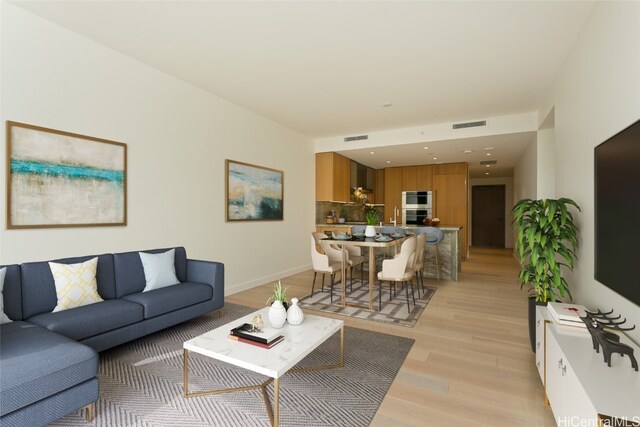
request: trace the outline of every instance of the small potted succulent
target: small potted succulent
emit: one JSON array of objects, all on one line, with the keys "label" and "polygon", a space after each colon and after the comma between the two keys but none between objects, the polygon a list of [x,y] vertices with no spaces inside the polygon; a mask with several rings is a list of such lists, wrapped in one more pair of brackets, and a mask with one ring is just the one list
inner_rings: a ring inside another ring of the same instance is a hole
[{"label": "small potted succulent", "polygon": [[287,289],[282,290],[282,285],[280,279],[274,284],[273,293],[266,302],[267,305],[271,304],[268,314],[269,321],[274,328],[281,328],[287,320],[287,308],[286,295]]},{"label": "small potted succulent", "polygon": [[345,207],[341,207],[340,211],[339,212],[339,217],[338,222],[342,224],[345,223],[346,219],[347,211]]}]

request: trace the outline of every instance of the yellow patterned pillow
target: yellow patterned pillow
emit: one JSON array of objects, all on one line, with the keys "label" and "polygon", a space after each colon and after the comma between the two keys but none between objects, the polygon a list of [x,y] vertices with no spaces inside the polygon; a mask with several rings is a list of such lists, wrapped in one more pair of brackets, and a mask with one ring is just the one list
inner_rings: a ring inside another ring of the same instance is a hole
[{"label": "yellow patterned pillow", "polygon": [[96,275],[98,258],[96,257],[83,263],[73,264],[64,264],[49,262],[49,265],[54,278],[57,297],[57,304],[53,312],[61,311],[103,301],[97,291],[97,286]]}]

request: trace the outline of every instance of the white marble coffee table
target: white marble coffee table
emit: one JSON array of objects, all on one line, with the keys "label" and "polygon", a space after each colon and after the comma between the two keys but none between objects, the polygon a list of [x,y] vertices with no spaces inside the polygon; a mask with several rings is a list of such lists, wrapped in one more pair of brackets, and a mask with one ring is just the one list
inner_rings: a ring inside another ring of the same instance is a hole
[{"label": "white marble coffee table", "polygon": [[[231,329],[244,323],[250,323],[254,315],[261,314],[268,327],[268,308],[266,307],[185,342],[183,346],[184,350],[184,397],[191,397],[249,390],[261,388],[272,426],[279,426],[279,378],[287,372],[292,373],[343,367],[344,363],[344,321],[306,314],[303,323],[297,326],[286,324],[281,330],[285,340],[268,350],[248,344],[232,340],[228,338]],[[270,378],[261,384],[226,389],[188,392],[189,352],[193,352],[265,375]],[[340,360],[337,364],[291,369],[299,362],[321,344],[340,330]],[[267,386],[273,382],[274,386],[274,401],[272,410],[266,390]]]}]

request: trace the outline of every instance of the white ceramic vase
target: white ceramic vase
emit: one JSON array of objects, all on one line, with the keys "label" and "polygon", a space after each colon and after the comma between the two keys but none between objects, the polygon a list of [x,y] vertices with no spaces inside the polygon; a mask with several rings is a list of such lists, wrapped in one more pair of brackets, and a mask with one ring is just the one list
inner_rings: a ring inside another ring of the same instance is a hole
[{"label": "white ceramic vase", "polygon": [[298,306],[298,298],[291,298],[291,304],[287,311],[287,319],[288,323],[295,326],[301,324],[304,318],[303,310]]},{"label": "white ceramic vase", "polygon": [[365,236],[368,237],[375,237],[376,235],[376,233],[375,226],[371,225],[367,225],[365,229]]},{"label": "white ceramic vase", "polygon": [[269,321],[272,327],[277,328],[282,328],[287,320],[287,312],[283,305],[281,301],[276,300],[271,306],[268,312]]}]

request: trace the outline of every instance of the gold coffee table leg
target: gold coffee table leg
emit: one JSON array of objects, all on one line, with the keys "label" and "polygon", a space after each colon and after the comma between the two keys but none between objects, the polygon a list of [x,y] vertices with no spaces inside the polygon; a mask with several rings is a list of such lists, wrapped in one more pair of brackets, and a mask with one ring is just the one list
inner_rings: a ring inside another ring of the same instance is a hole
[{"label": "gold coffee table leg", "polygon": [[[190,392],[188,388],[188,366],[189,358],[187,349],[183,349],[184,355],[183,377],[184,383],[184,396],[188,398],[209,395],[214,395],[234,392],[251,390],[261,388],[263,399],[265,403],[269,417],[271,425],[275,427],[279,426],[279,405],[280,395],[279,388],[279,378],[269,378],[264,382],[260,384],[241,387],[194,392]],[[290,369],[287,373],[296,373],[344,367],[344,325],[340,330],[340,362],[330,365],[321,365],[294,369]],[[274,396],[273,409],[270,403],[266,389],[266,387],[273,382],[274,384]]]}]

